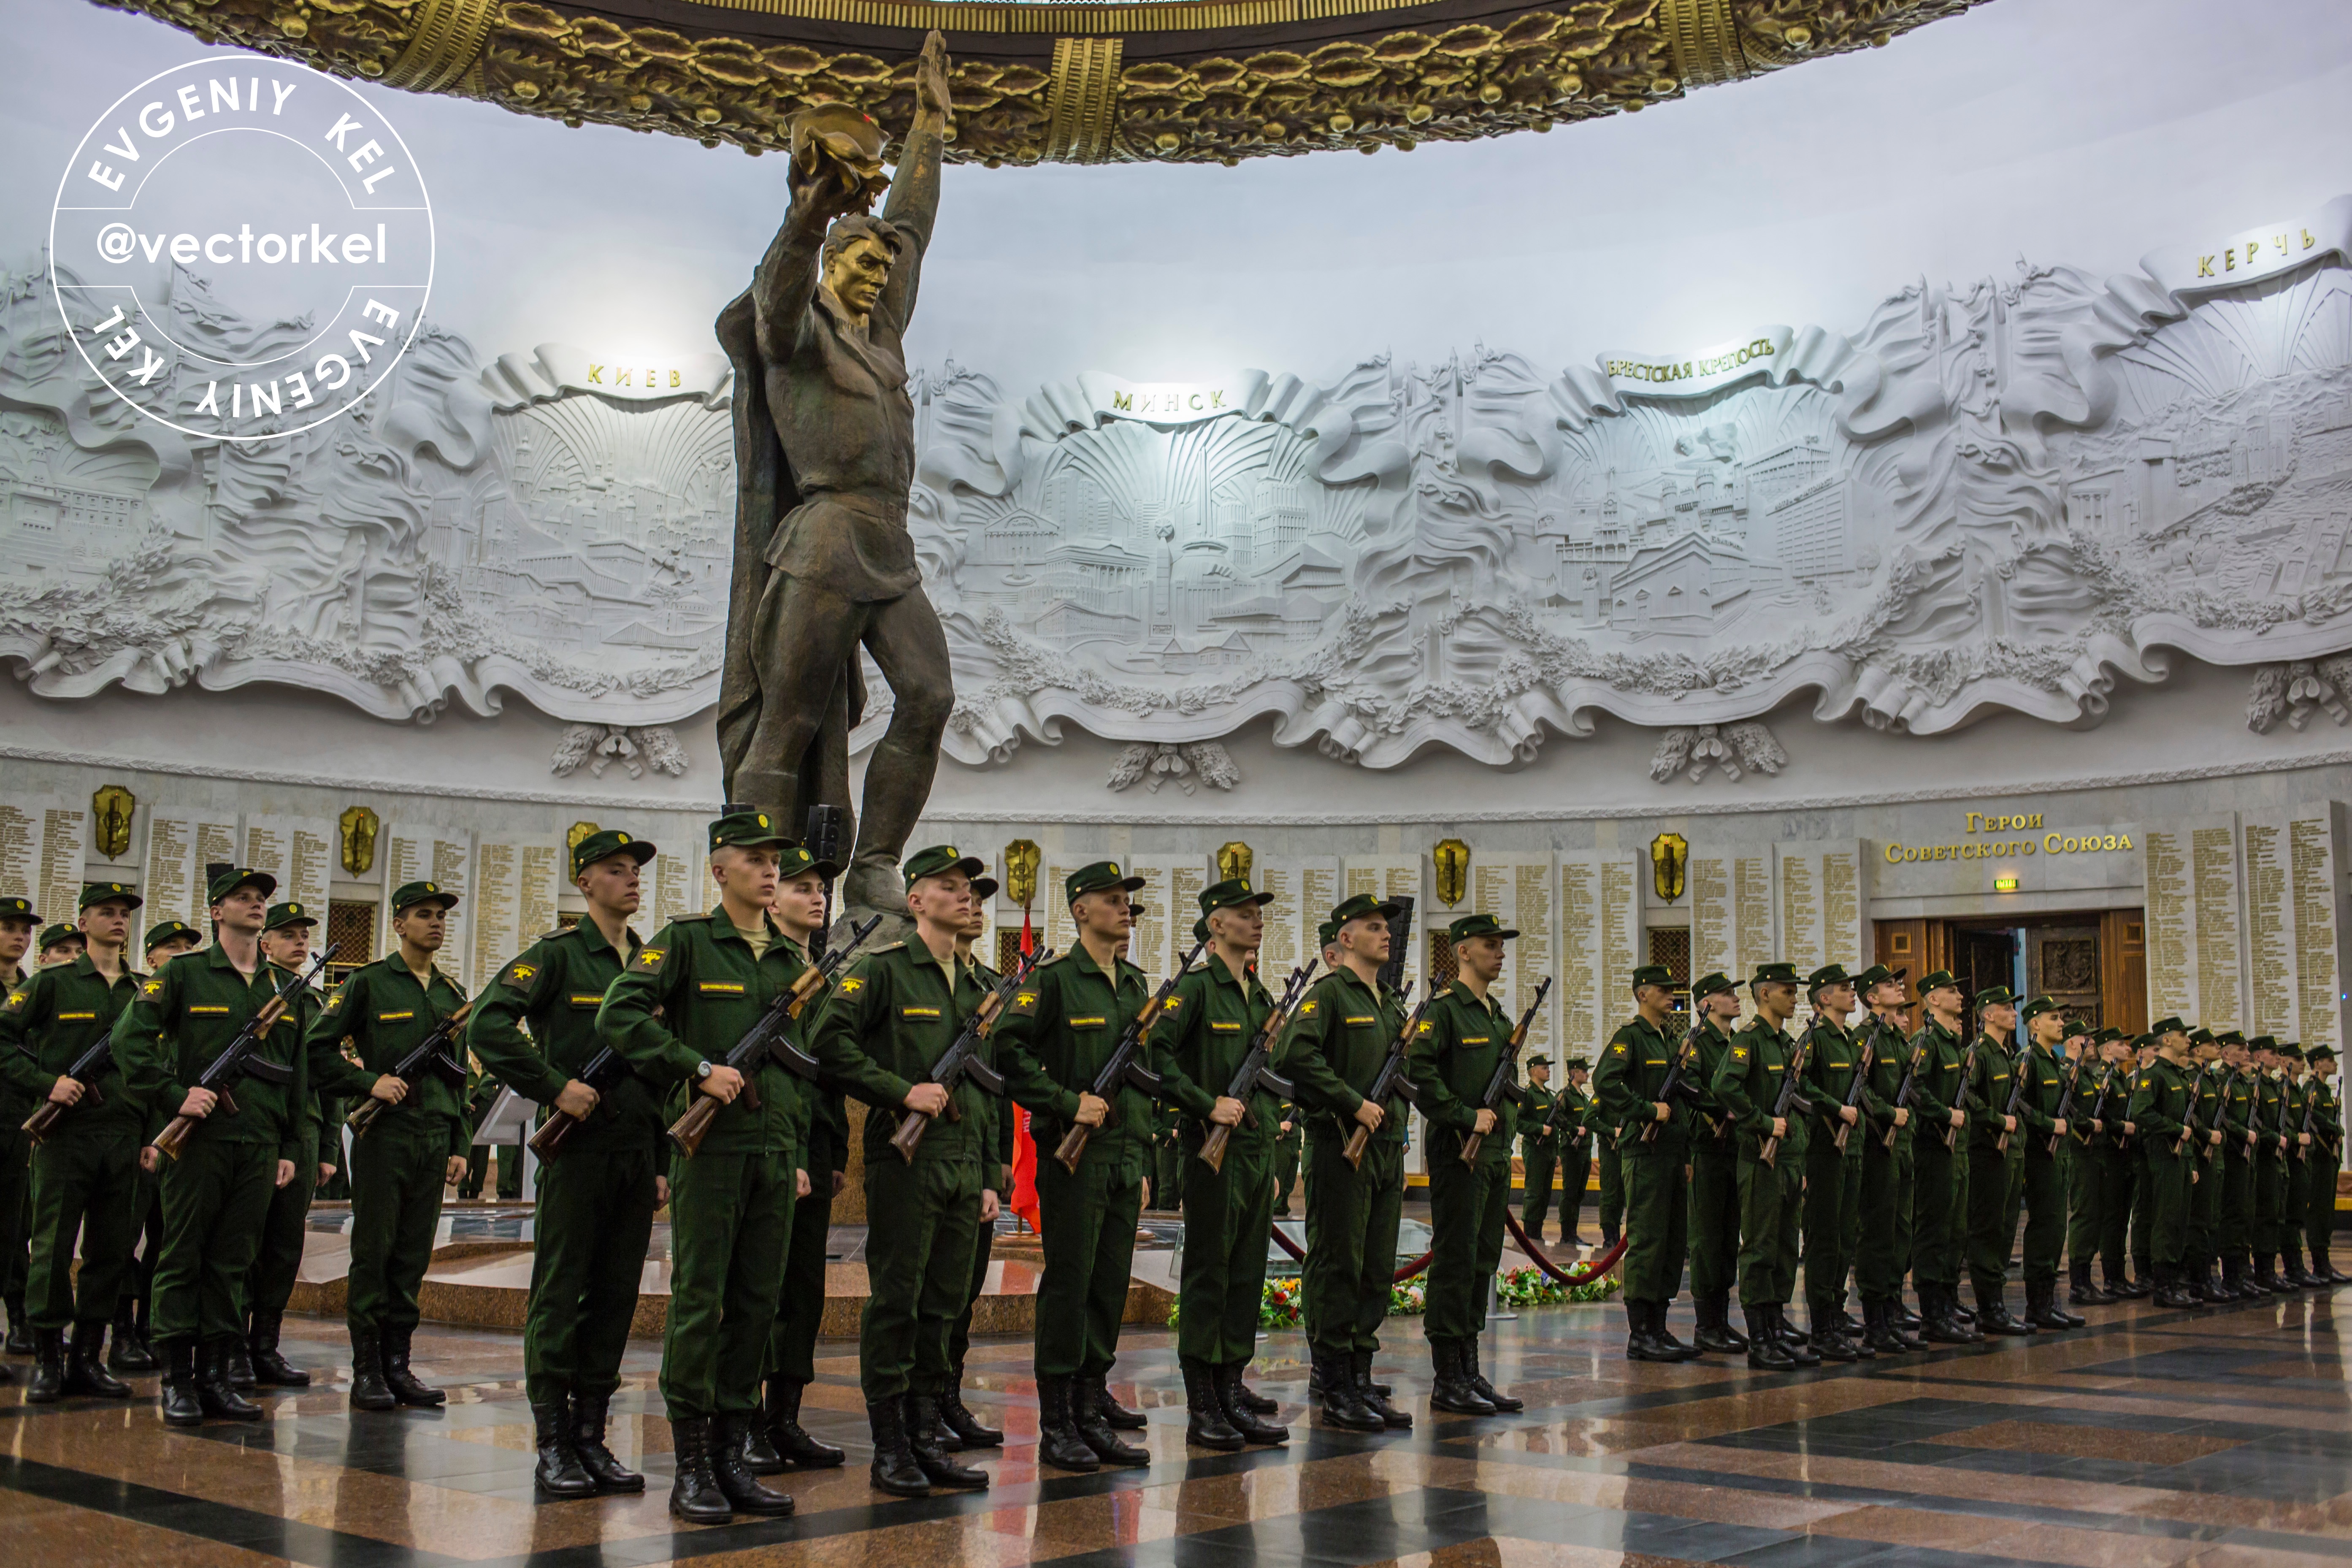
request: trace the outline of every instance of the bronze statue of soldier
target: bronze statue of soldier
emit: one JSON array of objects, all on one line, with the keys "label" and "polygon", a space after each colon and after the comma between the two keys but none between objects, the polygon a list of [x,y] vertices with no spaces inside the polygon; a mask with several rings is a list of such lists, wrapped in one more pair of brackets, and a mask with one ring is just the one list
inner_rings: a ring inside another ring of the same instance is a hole
[{"label": "bronze statue of soldier", "polygon": [[[732,361],[738,516],[725,667],[718,723],[727,799],[750,803],[796,826],[816,803],[848,804],[848,735],[865,710],[859,647],[870,654],[894,694],[889,723],[869,763],[845,890],[851,910],[902,910],[898,856],[929,795],[953,693],[946,636],[922,588],[906,518],[917,453],[902,345],[936,213],[950,97],[943,38],[929,34],[915,73],[917,109],[892,179],[881,176],[882,130],[853,108],[822,105],[793,121],[791,205],[749,289],[719,316],[717,334]],[[885,188],[889,195],[880,219],[866,211]]]}]

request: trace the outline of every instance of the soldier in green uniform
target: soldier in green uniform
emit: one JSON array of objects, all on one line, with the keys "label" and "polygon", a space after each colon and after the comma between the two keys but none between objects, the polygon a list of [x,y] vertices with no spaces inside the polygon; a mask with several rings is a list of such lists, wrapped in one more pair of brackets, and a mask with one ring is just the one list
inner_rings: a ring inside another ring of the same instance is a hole
[{"label": "soldier in green uniform", "polygon": [[[133,1254],[117,1305],[113,1343],[107,1361],[111,1371],[153,1371],[161,1364],[150,1342],[153,1276],[163,1248],[160,1156],[142,1156],[132,1201]],[[169,919],[149,928],[142,948],[143,972],[152,978],[177,957],[198,950],[204,943],[204,933],[187,922]],[[241,1344],[231,1348],[229,1381],[240,1390],[255,1386]],[[149,1131],[158,1131],[168,1118],[151,1116]],[[208,871],[226,869],[224,865],[214,865]]]},{"label": "soldier in green uniform", "polygon": [[1869,1121],[1849,1140],[1864,1143],[1853,1276],[1864,1313],[1864,1346],[1880,1354],[1903,1353],[1921,1347],[1906,1331],[1898,1315],[1914,1201],[1916,1168],[1914,1111],[1919,1086],[1914,1076],[1924,1064],[1925,1051],[1905,1040],[1906,969],[1874,963],[1855,977],[1855,986],[1870,1015],[1861,1026],[1869,1053]]},{"label": "soldier in green uniform", "polygon": [[[982,1424],[961,1398],[975,1309],[985,1289],[997,1221],[1010,1205],[1014,1131],[1014,1109],[992,1096],[983,1102],[991,1129],[982,1142],[982,1222],[976,1226],[971,1266],[963,1308],[954,1320],[948,1341],[949,1383],[940,1397],[940,1445],[946,1451],[1002,1447],[1003,1433]],[[978,955],[975,945],[989,925],[987,905],[1001,886],[992,877],[973,878],[967,914],[956,938],[956,963],[983,992],[992,992],[1003,976]],[[993,1060],[993,1044],[985,1052]]]},{"label": "soldier in green uniform", "polygon": [[[241,1357],[231,1354],[231,1384],[241,1389],[248,1384],[236,1375],[241,1367],[251,1384],[272,1387],[307,1387],[310,1373],[294,1366],[278,1351],[282,1320],[299,1274],[310,1207],[318,1183],[332,1169],[320,1159],[320,1140],[336,1119],[331,1104],[312,1089],[296,1110],[298,1151],[290,1181],[273,1189],[261,1227],[255,1259],[245,1279],[246,1319]],[[289,901],[268,907],[258,941],[260,951],[272,968],[268,981],[273,989],[307,965],[316,921],[302,903]],[[324,1001],[322,992],[305,985],[292,992],[281,1027],[293,1030],[293,1040],[302,1042]]]},{"label": "soldier in green uniform", "polygon": [[1304,1142],[1304,1118],[1295,1102],[1286,1102],[1281,1109],[1281,1120],[1273,1155],[1273,1167],[1276,1188],[1276,1214],[1286,1216],[1292,1213],[1291,1198],[1298,1181]]},{"label": "soldier in green uniform", "polygon": [[[1511,1143],[1517,1119],[1533,1111],[1513,1073],[1494,1107],[1482,1101],[1506,1056],[1516,1021],[1490,991],[1505,964],[1505,943],[1519,936],[1489,914],[1474,913],[1454,920],[1448,931],[1457,962],[1457,979],[1432,996],[1417,1031],[1408,1065],[1431,1129],[1427,1157],[1433,1252],[1428,1273],[1424,1325],[1435,1374],[1432,1405],[1453,1413],[1483,1415],[1523,1410],[1524,1402],[1497,1392],[1481,1371],[1478,1343],[1503,1247],[1505,1209],[1509,1198]],[[1462,1159],[1473,1135],[1480,1141],[1471,1164]]]},{"label": "soldier in green uniform", "polygon": [[2311,1258],[2310,1272],[2319,1280],[2330,1284],[2352,1283],[2352,1277],[2333,1268],[2330,1242],[2336,1212],[2336,1175],[2339,1169],[2344,1131],[2341,1105],[2330,1082],[2336,1059],[2336,1051],[2322,1043],[2309,1047],[2305,1056],[2307,1068],[2306,1099],[2314,1136],[2305,1156],[2310,1171],[2304,1218],[2304,1237]]},{"label": "soldier in green uniform", "polygon": [[[1740,1237],[1738,1289],[1747,1327],[1748,1365],[1755,1370],[1781,1371],[1819,1364],[1821,1357],[1785,1321],[1783,1304],[1793,1291],[1808,1128],[1813,1107],[1803,1082],[1801,1043],[1785,1031],[1794,1010],[1797,978],[1793,964],[1775,961],[1759,966],[1748,984],[1755,1015],[1730,1038],[1709,1091],[1737,1129]],[[1782,1110],[1781,1095],[1793,1072],[1798,1085]]]},{"label": "soldier in green uniform", "polygon": [[[1255,1353],[1274,1199],[1272,1156],[1282,1100],[1261,1078],[1241,1099],[1226,1093],[1276,1004],[1250,963],[1261,942],[1267,893],[1253,892],[1244,878],[1213,882],[1197,895],[1212,955],[1179,983],[1173,1012],[1155,1032],[1158,1063],[1171,1099],[1187,1120],[1182,1131],[1184,1231],[1180,1277],[1178,1353],[1188,1397],[1187,1441],[1230,1451],[1250,1443],[1286,1442],[1287,1428],[1264,1423],[1244,1398],[1243,1374]],[[1197,1157],[1213,1124],[1231,1128],[1220,1170]]]},{"label": "soldier in green uniform", "polygon": [[71,963],[87,952],[88,942],[84,931],[78,926],[59,923],[49,926],[41,933],[37,947],[39,967],[46,968]]},{"label": "soldier in green uniform", "polygon": [[2177,1016],[2158,1020],[2150,1032],[2158,1037],[2155,1059],[2137,1071],[2126,1120],[2132,1121],[2147,1174],[2150,1211],[2151,1264],[2156,1288],[2152,1300],[2157,1306],[2176,1310],[2195,1306],[2197,1299],[2184,1291],[2179,1265],[2185,1240],[2190,1170],[2196,1156],[2193,1150],[2179,1148],[2191,1102],[2188,1028]]},{"label": "soldier in green uniform", "polygon": [[[2236,1297],[2212,1279],[2212,1268],[2221,1246],[2220,1226],[2225,1189],[2224,1160],[2206,1138],[2195,1140],[2187,1235],[2184,1241],[2183,1289],[2203,1301],[2220,1303]],[[2191,1036],[2193,1121],[2197,1127],[2209,1130],[2221,1125],[2229,1074],[2221,1060],[2221,1047],[2207,1031],[2200,1030]]]},{"label": "soldier in green uniform", "polygon": [[1960,1038],[1962,997],[1958,982],[1948,970],[1926,973],[1919,984],[1924,1017],[1910,1044],[1917,1061],[1913,1100],[1921,1131],[1914,1144],[1914,1242],[1912,1271],[1919,1300],[1922,1341],[1932,1343],[1969,1343],[1983,1336],[1957,1315],[1959,1259],[1954,1236],[1964,1229],[1967,1113],[1961,1107],[1965,1050]]},{"label": "soldier in green uniform", "polygon": [[[122,883],[86,884],[79,900],[82,952],[69,962],[41,969],[10,990],[0,1008],[0,1068],[24,1097],[66,1107],[32,1155],[33,1224],[27,1304],[37,1361],[24,1399],[32,1404],[55,1402],[68,1393],[128,1398],[131,1389],[110,1374],[101,1361],[102,1342],[130,1268],[135,1180],[146,1126],[146,1107],[127,1089],[119,1055],[98,1069],[86,1089],[68,1072],[89,1048],[106,1039],[146,978],[124,962],[131,916],[142,900]],[[65,945],[44,938],[45,950]]]},{"label": "soldier in green uniform", "polygon": [[1559,1096],[1569,1103],[1561,1114],[1556,1136],[1560,1170],[1561,1241],[1571,1247],[1580,1246],[1580,1212],[1592,1171],[1596,1117],[1590,1091],[1591,1062],[1579,1055],[1566,1059]]},{"label": "soldier in green uniform", "polygon": [[1811,1342],[1824,1361],[1849,1362],[1873,1358],[1875,1352],[1847,1338],[1849,1319],[1843,1310],[1846,1277],[1853,1260],[1850,1248],[1858,1238],[1865,1112],[1874,1121],[1890,1110],[1872,1094],[1862,1045],[1844,1026],[1856,1002],[1854,982],[1841,964],[1831,963],[1807,975],[1807,994],[1814,1016],[1807,1030],[1804,1077],[1819,1124],[1809,1129],[1806,1159],[1803,1257]]},{"label": "soldier in green uniform", "polygon": [[1738,1161],[1732,1120],[1712,1089],[1738,1026],[1740,1008],[1736,983],[1718,971],[1699,977],[1692,985],[1692,1005],[1701,1022],[1684,1081],[1696,1093],[1689,1098],[1693,1117],[1686,1225],[1692,1291],[1696,1317],[1696,1346],[1704,1352],[1745,1352],[1749,1342],[1728,1321],[1729,1296],[1737,1282],[1739,1242]]},{"label": "soldier in green uniform", "polygon": [[[1559,1146],[1567,1129],[1548,1127],[1557,1097],[1549,1087],[1551,1064],[1549,1056],[1538,1054],[1525,1063],[1527,1080],[1518,1119],[1523,1192],[1521,1209],[1522,1228],[1530,1239],[1542,1241],[1544,1224],[1551,1205]],[[1561,1240],[1573,1241],[1578,1218],[1575,1199],[1563,1192]]]},{"label": "soldier in green uniform", "polygon": [[[410,1369],[410,1347],[419,1316],[418,1293],[429,1262],[446,1186],[462,1178],[471,1128],[465,1113],[462,1079],[428,1069],[414,1087],[391,1071],[467,1002],[463,993],[434,960],[446,939],[446,912],[458,900],[429,880],[396,888],[392,900],[395,952],[354,971],[321,1008],[308,1035],[309,1067],[314,1089],[347,1099],[373,1096],[386,1107],[355,1141],[352,1157],[352,1214],[346,1312],[353,1355],[352,1407],[381,1412],[402,1405],[437,1408],[446,1394],[422,1383]],[[357,1066],[343,1056],[346,1039],[357,1051]]]},{"label": "soldier in green uniform", "polygon": [[[244,1341],[247,1275],[256,1258],[274,1191],[292,1184],[303,1156],[302,1129],[311,1105],[299,1010],[263,1035],[244,1074],[218,1090],[196,1086],[199,1078],[236,1035],[271,1000],[280,981],[259,949],[275,881],[269,875],[234,866],[213,876],[206,889],[216,941],[205,952],[170,964],[146,981],[117,1023],[113,1039],[131,1090],[162,1116],[194,1118],[197,1125],[161,1175],[164,1240],[155,1275],[153,1321],[165,1363],[160,1406],[167,1426],[197,1426],[208,1417],[258,1421],[263,1412],[232,1387],[227,1359]],[[224,1093],[237,1110],[226,1114]]]},{"label": "soldier in green uniform", "polygon": [[2299,1288],[2316,1288],[2327,1282],[2306,1268],[2303,1259],[2304,1220],[2307,1210],[2312,1170],[2309,1156],[2313,1138],[2304,1131],[2305,1110],[2308,1090],[2300,1043],[2280,1041],[2274,1050],[2282,1064],[2286,1145],[2283,1156],[2284,1196],[2278,1235],[2283,1278]]},{"label": "soldier in green uniform", "polygon": [[[2056,1304],[2056,1283],[2066,1229],[2065,1183],[2058,1152],[2070,1127],[2059,1112],[2065,1092],[2069,1066],[2061,1050],[2070,1032],[2063,1013],[2053,997],[2033,996],[2021,1010],[2028,1034],[2027,1043],[2014,1059],[2013,1071],[2022,1077],[2025,1089],[2018,1100],[2019,1128],[2011,1143],[2013,1152],[2022,1145],[2019,1191],[2025,1223],[2022,1242],[2022,1272],[2026,1299],[2025,1321],[2044,1331],[2080,1328],[2086,1321]],[[2020,1213],[2014,1206],[2006,1213],[2003,1235],[2004,1257]]]},{"label": "soldier in green uniform", "polygon": [[2259,1300],[2271,1294],[2254,1280],[2251,1241],[2253,1225],[2253,1155],[2252,1124],[2257,1085],[2242,1036],[2232,1030],[2217,1039],[2208,1035],[2221,1053],[2219,1119],[2209,1125],[2222,1136],[2216,1153],[2205,1161],[2201,1171],[2219,1177],[2221,1208],[2216,1235],[2222,1268],[2221,1289],[2236,1300]]},{"label": "soldier in green uniform", "polygon": [[1970,1067],[1963,1092],[1972,1118],[1969,1132],[1969,1190],[1967,1213],[1967,1267],[1977,1301],[1976,1325],[1982,1333],[2016,1337],[2035,1333],[2035,1325],[2010,1315],[2004,1300],[2006,1272],[2022,1187],[2025,1137],[2018,1115],[2008,1112],[2015,1066],[2009,1044],[2015,1032],[2018,1006],[2014,994],[2006,985],[1981,989],[1974,999],[1980,1030],[1969,1051]]},{"label": "soldier in green uniform", "polygon": [[[5,1303],[10,1341],[26,1332],[23,1275],[28,1261],[27,1241],[31,1211],[31,1141],[21,1126],[37,1107],[38,1098],[21,1089],[8,1075],[0,1072],[0,1303]],[[26,898],[0,898],[0,996],[17,990],[28,976],[25,963],[39,919]],[[0,1384],[11,1381],[12,1373],[0,1365]],[[22,1353],[13,1342],[6,1347],[13,1353]],[[27,1333],[24,1350],[31,1348]]]},{"label": "soldier in green uniform", "polygon": [[1621,1153],[1616,1145],[1604,1131],[1598,1134],[1598,1221],[1603,1252],[1615,1247],[1621,1233],[1626,1204]]},{"label": "soldier in green uniform", "polygon": [[[2137,1188],[2139,1156],[2131,1130],[2124,1125],[2137,1067],[2137,1037],[2111,1028],[2101,1044],[2103,1110],[2107,1130],[2100,1153],[2100,1233],[2097,1239],[2102,1289],[2115,1300],[2146,1297],[2150,1288],[2130,1279],[2127,1244],[2129,1222]],[[2208,1182],[2219,1191],[2219,1162],[2210,1164]]]},{"label": "soldier in green uniform", "polygon": [[[1345,1430],[1409,1429],[1412,1418],[1374,1390],[1370,1370],[1390,1298],[1402,1198],[1403,1092],[1378,1102],[1366,1098],[1406,1019],[1402,1001],[1378,977],[1391,952],[1390,922],[1400,908],[1359,893],[1331,910],[1326,948],[1338,961],[1310,989],[1286,1031],[1279,1070],[1296,1085],[1300,1110],[1307,1118],[1306,1258],[1302,1297],[1324,1421]],[[1344,1147],[1358,1126],[1369,1131],[1360,1166],[1349,1165]]]},{"label": "soldier in green uniform", "polygon": [[1678,1051],[1669,1034],[1673,1001],[1669,972],[1664,965],[1643,965],[1633,970],[1632,990],[1638,1015],[1610,1037],[1595,1075],[1595,1101],[1603,1123],[1602,1142],[1616,1145],[1624,1184],[1624,1205],[1632,1227],[1621,1276],[1629,1325],[1628,1359],[1680,1361],[1699,1352],[1674,1337],[1664,1323],[1667,1305],[1678,1294],[1686,1248],[1686,1163],[1692,1109],[1665,1098]]},{"label": "soldier in green uniform", "polygon": [[2105,1158],[2110,1141],[2106,1103],[2102,1092],[2111,1069],[2107,1057],[2115,1030],[2094,1028],[2086,1020],[2078,1020],[2066,1044],[2071,1060],[2070,1074],[2077,1112],[2064,1143],[2063,1173],[2067,1188],[2066,1245],[2069,1306],[2112,1304],[2116,1299],[2099,1289],[2092,1274],[2105,1222]]},{"label": "soldier in green uniform", "polygon": [[2246,1043],[2255,1068],[2254,1101],[2252,1114],[2253,1225],[2250,1239],[2254,1258],[2253,1280],[2266,1290],[2282,1295],[2296,1289],[2294,1282],[2277,1272],[2285,1202],[2286,1137],[2284,1131],[2285,1091],[2284,1075],[2272,1036],[2250,1037]]},{"label": "soldier in green uniform", "polygon": [[619,1465],[603,1436],[635,1307],[656,1208],[667,1198],[663,1106],[651,1083],[629,1069],[599,1091],[579,1076],[604,1048],[595,1024],[606,991],[643,945],[627,922],[642,902],[641,868],[657,855],[654,844],[621,830],[603,829],[583,837],[572,849],[571,876],[587,906],[578,924],[545,933],[507,964],[480,995],[467,1025],[467,1046],[491,1081],[577,1121],[556,1155],[539,1167],[531,1282],[523,1335],[525,1390],[535,1425],[535,1487],[544,1496],[560,1498],[644,1490],[644,1477]]}]

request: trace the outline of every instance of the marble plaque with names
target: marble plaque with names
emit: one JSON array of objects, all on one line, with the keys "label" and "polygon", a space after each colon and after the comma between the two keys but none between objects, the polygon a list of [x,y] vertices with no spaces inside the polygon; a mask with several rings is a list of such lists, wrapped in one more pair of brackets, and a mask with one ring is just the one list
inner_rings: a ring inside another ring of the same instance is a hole
[{"label": "marble plaque with names", "polygon": [[240,863],[273,876],[278,884],[271,901],[304,903],[319,920],[325,921],[335,851],[335,825],[330,821],[278,816],[247,816],[243,828]]},{"label": "marble plaque with names", "polygon": [[443,973],[470,994],[476,983],[472,970],[471,929],[472,841],[470,836],[446,829],[394,824],[385,827],[380,853],[385,857],[385,887],[381,952],[396,952],[397,939],[392,930],[391,895],[401,887],[413,881],[428,880],[459,899],[446,916],[445,942],[436,962]]}]

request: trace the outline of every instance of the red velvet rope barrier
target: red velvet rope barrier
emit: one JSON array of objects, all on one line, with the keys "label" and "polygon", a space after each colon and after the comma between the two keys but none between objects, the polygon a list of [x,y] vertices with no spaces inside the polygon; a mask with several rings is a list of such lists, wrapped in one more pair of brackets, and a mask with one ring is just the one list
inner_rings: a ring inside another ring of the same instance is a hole
[{"label": "red velvet rope barrier", "polygon": [[[1523,1251],[1548,1278],[1567,1288],[1586,1284],[1606,1274],[1621,1259],[1628,1243],[1624,1237],[1601,1256],[1568,1270],[1560,1268],[1522,1229],[1517,1216],[1506,1207],[1504,1215],[1506,1226]],[[1294,1261],[1304,1263],[1306,1254],[1276,1223],[1271,1228],[1272,1240]],[[1392,1281],[1401,1283],[1420,1274],[1428,1267],[1433,1254],[1425,1253],[1397,1268]]]}]

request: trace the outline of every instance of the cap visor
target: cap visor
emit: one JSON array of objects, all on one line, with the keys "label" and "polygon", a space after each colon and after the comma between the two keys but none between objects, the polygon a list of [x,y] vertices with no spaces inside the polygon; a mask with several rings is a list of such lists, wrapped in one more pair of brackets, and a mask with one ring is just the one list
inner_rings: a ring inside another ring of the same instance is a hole
[{"label": "cap visor", "polygon": [[445,911],[457,906],[460,900],[457,895],[442,892],[420,896],[396,907],[394,912],[397,915],[414,908],[431,903],[437,903]]}]

